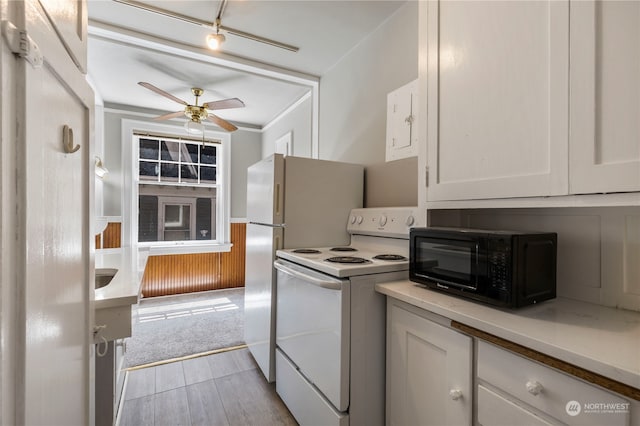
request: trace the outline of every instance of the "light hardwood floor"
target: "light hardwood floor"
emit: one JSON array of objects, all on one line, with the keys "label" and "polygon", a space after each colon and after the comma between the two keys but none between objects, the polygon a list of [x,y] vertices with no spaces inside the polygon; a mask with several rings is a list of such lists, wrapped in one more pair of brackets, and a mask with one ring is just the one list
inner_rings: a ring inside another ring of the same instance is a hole
[{"label": "light hardwood floor", "polygon": [[267,383],[247,349],[239,349],[220,353],[127,372],[127,380],[119,422],[119,426],[173,426],[258,425],[262,426],[277,425],[298,425],[275,391],[275,385]]}]

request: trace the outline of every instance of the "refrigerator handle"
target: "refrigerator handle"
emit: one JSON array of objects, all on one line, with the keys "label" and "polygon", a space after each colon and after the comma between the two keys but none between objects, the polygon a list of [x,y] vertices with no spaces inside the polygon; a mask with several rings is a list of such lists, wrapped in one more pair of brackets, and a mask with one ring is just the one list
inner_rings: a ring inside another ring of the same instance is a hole
[{"label": "refrigerator handle", "polygon": [[276,211],[275,213],[278,217],[281,213],[279,212],[281,211],[280,200],[280,184],[278,183],[276,183],[275,188],[275,197]]},{"label": "refrigerator handle", "polygon": [[281,243],[281,239],[279,235],[276,235],[274,238],[274,249],[277,250],[282,249]]}]

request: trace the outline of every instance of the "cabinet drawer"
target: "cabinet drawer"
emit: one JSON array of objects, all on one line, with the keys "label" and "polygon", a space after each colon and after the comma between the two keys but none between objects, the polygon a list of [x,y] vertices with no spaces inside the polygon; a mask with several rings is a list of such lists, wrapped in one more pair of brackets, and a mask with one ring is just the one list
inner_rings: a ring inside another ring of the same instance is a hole
[{"label": "cabinet drawer", "polygon": [[[477,371],[478,379],[494,386],[509,395],[518,399],[567,424],[596,425],[628,425],[630,421],[630,406],[628,401],[616,395],[557,371],[551,368],[524,358],[490,344],[479,341],[478,346]],[[570,404],[580,410],[569,410]]]},{"label": "cabinet drawer", "polygon": [[479,384],[477,393],[478,411],[478,421],[481,425],[488,426],[542,426],[551,424],[522,407],[488,389]]}]

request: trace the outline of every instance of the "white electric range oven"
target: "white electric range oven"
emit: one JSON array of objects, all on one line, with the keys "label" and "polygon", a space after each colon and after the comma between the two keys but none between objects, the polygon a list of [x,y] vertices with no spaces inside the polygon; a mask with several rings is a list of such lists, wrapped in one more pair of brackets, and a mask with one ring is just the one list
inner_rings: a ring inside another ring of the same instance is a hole
[{"label": "white electric range oven", "polygon": [[304,248],[279,250],[274,264],[277,272],[276,345],[276,390],[300,425],[383,425],[385,417],[385,297],[375,292],[375,284],[408,278],[409,228],[416,225],[417,208],[368,208],[352,210],[346,226],[352,238],[349,246]]}]

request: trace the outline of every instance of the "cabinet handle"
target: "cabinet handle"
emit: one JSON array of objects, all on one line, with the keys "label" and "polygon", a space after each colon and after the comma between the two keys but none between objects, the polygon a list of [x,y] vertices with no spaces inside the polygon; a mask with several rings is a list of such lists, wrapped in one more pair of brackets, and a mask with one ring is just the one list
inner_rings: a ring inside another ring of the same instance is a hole
[{"label": "cabinet handle", "polygon": [[463,396],[461,391],[457,389],[453,389],[449,391],[449,396],[450,396],[452,400],[456,401],[462,398],[462,396]]},{"label": "cabinet handle", "polygon": [[535,396],[539,395],[542,391],[543,387],[539,382],[535,381],[528,381],[526,384],[526,388],[529,393]]}]

